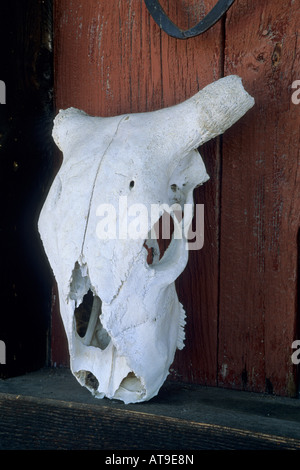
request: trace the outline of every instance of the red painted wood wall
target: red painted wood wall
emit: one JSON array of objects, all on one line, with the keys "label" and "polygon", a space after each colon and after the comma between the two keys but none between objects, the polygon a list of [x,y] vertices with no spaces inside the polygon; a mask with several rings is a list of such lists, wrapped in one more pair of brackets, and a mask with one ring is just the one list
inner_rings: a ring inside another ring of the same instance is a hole
[{"label": "red painted wood wall", "polygon": [[[221,138],[214,139],[200,150],[212,179],[194,193],[196,202],[205,204],[205,242],[202,250],[190,252],[189,264],[177,283],[179,296],[187,311],[186,348],[177,353],[171,369],[171,377],[187,382],[295,396],[297,392],[297,370],[291,359],[293,341],[297,339],[299,304],[297,289],[299,282],[299,182],[300,107],[292,102],[292,83],[300,77],[299,0],[277,0],[269,1],[237,0],[224,18],[205,34],[188,40],[177,40],[163,33],[152,19],[142,0],[54,0],[55,105],[57,109],[73,106],[95,115],[110,116],[123,113],[149,111],[181,102],[209,83],[225,75],[236,74],[241,75],[245,87],[256,100],[256,106]],[[161,4],[174,22],[183,29],[194,25],[216,4],[216,0],[161,0]],[[66,341],[59,316],[56,291],[54,286],[52,330],[52,364],[68,364]]]}]

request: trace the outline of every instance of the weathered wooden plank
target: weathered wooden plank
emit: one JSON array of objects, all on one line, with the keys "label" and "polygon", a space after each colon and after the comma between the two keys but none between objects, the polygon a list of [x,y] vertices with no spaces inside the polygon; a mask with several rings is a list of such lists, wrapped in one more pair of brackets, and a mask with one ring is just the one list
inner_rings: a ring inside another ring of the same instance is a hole
[{"label": "weathered wooden plank", "polygon": [[[185,419],[174,415],[174,407],[163,406],[163,402],[158,401],[150,410],[144,410],[145,404],[131,409],[127,406],[116,405],[112,402],[106,401],[106,405],[86,403],[76,400],[57,399],[55,384],[43,397],[0,392],[0,450],[105,450],[107,456],[109,450],[116,452],[122,450],[134,451],[161,450],[167,453],[173,450],[185,450],[196,461],[196,450],[300,450],[299,433],[296,428],[295,436],[290,436],[291,427],[299,422],[296,418],[293,422],[272,418],[267,432],[262,432],[258,423],[264,423],[266,418],[258,415],[254,416],[239,410],[232,413],[227,399],[221,398],[221,403],[214,397],[221,408],[209,409],[212,413],[211,422]],[[192,392],[187,389],[176,395],[178,416],[183,408],[188,408],[187,396],[195,400],[196,391]],[[228,419],[225,425],[216,423],[222,413]],[[200,390],[199,402],[203,401],[203,407],[207,409],[207,397],[202,397]],[[281,411],[293,412],[294,406],[287,405]],[[262,410],[267,407],[270,411],[270,403],[258,405]],[[237,418],[238,426],[232,426],[232,415]],[[281,422],[283,427],[277,432]],[[48,396],[54,394],[54,399]],[[258,406],[254,401],[254,408]],[[241,401],[249,403],[246,399]],[[256,424],[252,430],[254,421]],[[249,430],[246,424],[250,424]]]},{"label": "weathered wooden plank", "polygon": [[[187,42],[171,38],[161,31],[149,14],[144,2],[137,0],[101,2],[72,0],[54,0],[55,74],[55,96],[57,108],[78,107],[89,113],[106,116],[127,112],[149,111],[177,103],[189,97],[201,88],[221,76],[222,62],[222,39],[220,23],[202,36],[192,39]],[[185,380],[212,384],[216,384],[217,350],[218,251],[219,159],[218,141],[214,141],[203,148],[203,156],[212,180],[196,192],[196,202],[205,204],[205,250],[190,252],[190,262],[178,284],[179,296],[187,311],[186,348],[178,355],[173,366],[173,375]],[[215,4],[214,0],[195,2],[180,1],[176,2],[163,1],[162,5],[174,20],[181,26],[189,25],[199,20]],[[57,343],[53,337],[52,349],[57,351]],[[56,363],[67,361],[63,355],[59,361],[56,354]],[[54,316],[55,328],[57,321]]]},{"label": "weathered wooden plank", "polygon": [[245,88],[255,97],[256,105],[224,138],[223,152],[220,289],[219,348],[219,384],[230,387],[288,395],[294,395],[296,391],[295,371],[291,359],[291,346],[296,334],[297,313],[298,241],[300,199],[299,194],[300,175],[299,171],[300,109],[291,102],[291,83],[300,76],[300,61],[298,29],[300,17],[299,2],[288,1],[258,2],[241,0],[236,2],[228,14],[226,26],[225,74],[235,73],[243,77]]}]

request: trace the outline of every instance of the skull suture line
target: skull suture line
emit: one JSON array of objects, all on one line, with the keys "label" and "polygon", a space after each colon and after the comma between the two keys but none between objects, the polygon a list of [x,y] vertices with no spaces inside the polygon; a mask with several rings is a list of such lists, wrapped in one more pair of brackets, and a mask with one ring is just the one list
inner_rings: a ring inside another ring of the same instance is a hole
[{"label": "skull suture line", "polygon": [[[149,237],[154,220],[149,221],[140,238],[130,239],[123,237],[100,239],[97,235],[97,211],[101,204],[110,204],[117,208],[121,197],[127,197],[128,206],[139,202],[150,211],[152,204],[193,204],[193,189],[208,180],[204,164],[197,150],[200,145],[225,131],[253,106],[255,100],[244,90],[240,77],[230,76],[212,83],[183,103],[159,111],[104,118],[90,116],[74,108],[60,111],[54,122],[53,138],[63,153],[63,162],[50,190],[39,219],[39,229],[46,253],[58,284],[61,315],[68,340],[71,370],[80,383],[88,388],[95,396],[119,399],[126,403],[145,401],[156,395],[167,376],[177,348],[182,349],[184,345],[185,312],[177,297],[174,282],[184,269],[188,259],[185,232],[179,238],[174,237],[164,255],[159,260],[157,243]],[[152,264],[148,264],[145,240],[148,247],[152,246],[155,254]],[[128,215],[125,210],[115,214],[122,225]]]}]

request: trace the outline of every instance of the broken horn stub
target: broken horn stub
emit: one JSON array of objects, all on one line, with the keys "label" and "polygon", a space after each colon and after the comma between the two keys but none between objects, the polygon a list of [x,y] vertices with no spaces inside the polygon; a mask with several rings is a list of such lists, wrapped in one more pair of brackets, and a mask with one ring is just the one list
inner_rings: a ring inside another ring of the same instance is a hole
[{"label": "broken horn stub", "polygon": [[121,117],[95,117],[89,115],[83,111],[73,107],[64,110],[60,110],[54,120],[54,124],[52,134],[54,140],[59,149],[63,152],[65,161],[72,152],[72,148],[78,148],[84,142],[86,146],[89,139],[92,145],[93,142],[93,138],[97,133],[103,135],[103,146],[112,139],[119,123]]},{"label": "broken horn stub", "polygon": [[64,151],[65,146],[70,138],[74,139],[79,133],[81,128],[85,121],[89,116],[84,112],[75,108],[69,108],[65,110],[60,110],[54,120],[54,124],[52,134],[54,141],[61,151]]}]

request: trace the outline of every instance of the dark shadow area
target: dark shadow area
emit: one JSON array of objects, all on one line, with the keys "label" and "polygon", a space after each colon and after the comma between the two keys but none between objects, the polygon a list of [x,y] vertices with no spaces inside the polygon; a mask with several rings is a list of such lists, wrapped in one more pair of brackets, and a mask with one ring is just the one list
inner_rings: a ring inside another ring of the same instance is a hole
[{"label": "dark shadow area", "polygon": [[0,232],[2,253],[1,258],[1,278],[0,339],[6,343],[6,364],[0,365],[0,377],[7,377],[34,370],[46,364],[48,356],[48,340],[50,316],[52,280],[50,271],[37,230],[38,217],[52,178],[53,170],[53,147],[51,135],[53,113],[52,84],[53,80],[52,53],[52,1],[20,0],[4,1],[0,4],[0,78],[6,85],[6,104],[0,105],[0,141],[1,211]]}]

